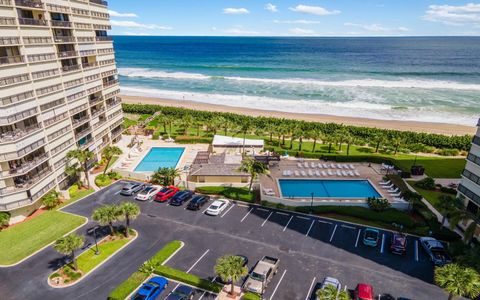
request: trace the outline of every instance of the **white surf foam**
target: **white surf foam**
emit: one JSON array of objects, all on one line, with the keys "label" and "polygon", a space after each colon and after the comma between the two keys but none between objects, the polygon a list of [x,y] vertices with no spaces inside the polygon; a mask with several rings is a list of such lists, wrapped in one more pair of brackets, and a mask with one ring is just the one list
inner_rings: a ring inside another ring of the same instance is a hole
[{"label": "white surf foam", "polygon": [[176,72],[168,72],[142,68],[119,68],[119,74],[123,76],[135,78],[152,78],[169,79],[192,80],[208,80],[221,79],[240,82],[245,82],[261,84],[273,84],[292,85],[307,86],[330,87],[371,87],[394,88],[410,88],[433,89],[444,89],[465,90],[480,91],[480,84],[470,84],[451,81],[431,80],[424,80],[405,78],[397,80],[381,80],[368,78],[363,79],[336,81],[330,81],[311,79],[292,78],[288,79],[254,78],[232,76],[234,77],[214,77],[196,73]]},{"label": "white surf foam", "polygon": [[384,120],[405,120],[444,123],[467,125],[471,126],[476,123],[477,117],[473,115],[469,116],[457,113],[436,111],[431,108],[425,107],[418,108],[418,107],[399,110],[389,105],[358,100],[347,102],[328,102],[316,100],[295,100],[275,99],[266,97],[237,95],[197,93],[178,91],[173,91],[156,89],[125,86],[121,86],[121,92],[127,95],[155,97],[160,98],[178,100],[186,100],[204,103],[224,105],[228,106],[268,110],[297,113],[314,114],[321,114],[351,117],[359,117]]}]

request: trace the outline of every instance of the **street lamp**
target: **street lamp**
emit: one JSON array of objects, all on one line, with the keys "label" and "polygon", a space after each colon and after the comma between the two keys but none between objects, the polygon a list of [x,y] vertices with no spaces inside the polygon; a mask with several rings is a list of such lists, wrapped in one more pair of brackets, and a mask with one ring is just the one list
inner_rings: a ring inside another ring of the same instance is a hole
[{"label": "street lamp", "polygon": [[98,226],[97,226],[93,227],[93,228],[89,230],[89,232],[90,234],[93,230],[93,234],[95,242],[96,252],[95,250],[95,255],[99,255],[100,254],[97,241],[97,236],[96,231],[98,228]]},{"label": "street lamp", "polygon": [[312,191],[311,196],[311,201],[310,214],[313,214],[313,206],[314,194]]}]

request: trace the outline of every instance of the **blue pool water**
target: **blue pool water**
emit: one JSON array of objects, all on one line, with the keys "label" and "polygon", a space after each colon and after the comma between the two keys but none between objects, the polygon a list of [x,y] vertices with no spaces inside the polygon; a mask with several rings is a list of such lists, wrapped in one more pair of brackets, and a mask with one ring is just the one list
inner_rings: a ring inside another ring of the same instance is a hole
[{"label": "blue pool water", "polygon": [[178,162],[183,154],[185,148],[177,147],[179,148],[171,148],[153,147],[137,166],[134,171],[143,172],[153,172],[157,170],[162,167],[176,167]]},{"label": "blue pool water", "polygon": [[311,193],[313,192],[315,198],[345,198],[349,199],[356,198],[381,197],[381,196],[368,180],[306,180],[284,179],[280,179],[279,182],[280,187],[283,197],[292,197],[297,198],[302,197],[307,198],[311,197]]}]

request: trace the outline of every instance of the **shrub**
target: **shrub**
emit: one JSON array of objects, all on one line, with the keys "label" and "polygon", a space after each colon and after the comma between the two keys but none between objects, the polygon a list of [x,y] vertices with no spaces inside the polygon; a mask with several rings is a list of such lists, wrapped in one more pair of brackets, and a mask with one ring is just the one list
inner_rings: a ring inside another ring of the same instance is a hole
[{"label": "shrub", "polygon": [[369,197],[367,200],[367,202],[370,208],[371,209],[379,212],[384,211],[389,208],[391,207],[391,205],[387,199],[383,198]]},{"label": "shrub", "polygon": [[245,300],[260,300],[262,299],[260,295],[250,292],[246,292],[248,293],[245,293],[242,299]]},{"label": "shrub", "polygon": [[59,205],[62,202],[59,196],[60,196],[58,192],[54,190],[50,192],[42,198],[42,204],[49,209],[52,209]]},{"label": "shrub", "polygon": [[415,185],[416,186],[423,189],[428,190],[435,190],[436,188],[435,182],[433,178],[429,177],[426,178],[416,182]]},{"label": "shrub", "polygon": [[74,197],[77,193],[79,189],[78,185],[75,184],[71,186],[68,190],[70,198]]},{"label": "shrub", "polygon": [[112,179],[107,175],[101,174],[95,178],[95,184],[99,187],[104,187],[110,185],[112,183]]},{"label": "shrub", "polygon": [[230,199],[248,202],[252,202],[254,200],[253,193],[246,188],[231,187],[217,186],[208,186],[204,187],[199,187],[195,189],[198,193],[214,195],[221,195],[225,197]]},{"label": "shrub", "polygon": [[122,177],[119,173],[112,171],[108,173],[107,172],[107,176],[111,179],[114,180],[118,180],[122,178]]},{"label": "shrub", "polygon": [[457,190],[456,189],[442,186],[440,188],[441,192],[450,194],[455,195],[457,194]]},{"label": "shrub", "polygon": [[460,153],[461,152],[457,149],[441,149],[437,151],[437,154],[444,156],[458,156]]},{"label": "shrub", "polygon": [[201,278],[192,274],[166,266],[158,266],[155,271],[156,274],[190,285],[209,291],[217,293],[221,291],[222,287],[218,284],[209,280]]},{"label": "shrub", "polygon": [[0,228],[4,227],[5,226],[9,225],[10,217],[11,217],[10,213],[6,212],[0,212]]}]

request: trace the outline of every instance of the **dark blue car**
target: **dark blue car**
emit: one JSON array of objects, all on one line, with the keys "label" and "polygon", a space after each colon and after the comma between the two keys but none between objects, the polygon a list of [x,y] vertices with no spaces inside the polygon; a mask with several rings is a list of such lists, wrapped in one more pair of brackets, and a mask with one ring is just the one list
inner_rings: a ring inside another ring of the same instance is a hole
[{"label": "dark blue car", "polygon": [[157,298],[167,286],[168,282],[166,278],[162,277],[153,277],[147,282],[143,284],[137,292],[132,298],[132,300],[153,300]]},{"label": "dark blue car", "polygon": [[181,285],[167,296],[164,300],[188,300],[192,299],[195,293],[194,289],[188,286],[182,285]]},{"label": "dark blue car", "polygon": [[184,190],[175,194],[170,200],[170,205],[179,206],[184,205],[182,204],[186,202],[193,196],[193,192],[189,190]]}]

